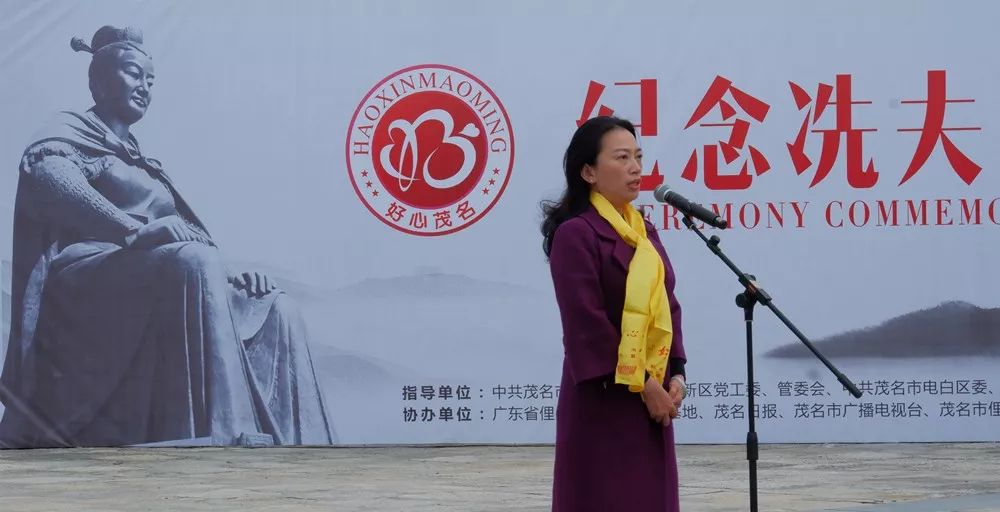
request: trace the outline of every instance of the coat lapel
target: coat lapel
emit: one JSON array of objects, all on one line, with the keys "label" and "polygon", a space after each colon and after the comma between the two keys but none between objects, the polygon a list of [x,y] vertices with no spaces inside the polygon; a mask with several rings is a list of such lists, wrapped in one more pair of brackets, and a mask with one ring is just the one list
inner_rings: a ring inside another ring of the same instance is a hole
[{"label": "coat lapel", "polygon": [[581,215],[592,227],[600,238],[612,245],[611,250],[612,260],[620,267],[623,272],[627,274],[629,266],[635,251],[635,249],[626,243],[614,229],[595,209],[591,207]]}]

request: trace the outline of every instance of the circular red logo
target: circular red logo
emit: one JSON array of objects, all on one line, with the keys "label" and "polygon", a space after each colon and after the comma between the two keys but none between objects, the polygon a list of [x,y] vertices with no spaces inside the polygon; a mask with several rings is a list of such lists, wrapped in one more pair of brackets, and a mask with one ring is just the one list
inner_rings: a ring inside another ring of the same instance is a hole
[{"label": "circular red logo", "polygon": [[401,231],[423,236],[442,235],[459,231],[478,221],[496,204],[508,183],[513,166],[514,140],[508,116],[502,104],[491,89],[471,74],[451,66],[428,64],[402,69],[383,79],[369,91],[354,113],[348,133],[346,147],[348,171],[353,187],[366,207],[383,222]]}]

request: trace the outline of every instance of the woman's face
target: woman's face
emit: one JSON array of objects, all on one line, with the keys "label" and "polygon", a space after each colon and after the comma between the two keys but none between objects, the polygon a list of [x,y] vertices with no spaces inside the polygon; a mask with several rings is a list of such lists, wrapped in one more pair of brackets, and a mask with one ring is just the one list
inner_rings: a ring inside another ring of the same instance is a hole
[{"label": "woman's face", "polygon": [[151,101],[151,90],[154,78],[153,63],[147,55],[135,50],[126,49],[117,53],[117,59],[112,59],[112,63],[106,69],[98,86],[97,104],[110,114],[129,125],[133,124],[143,117]]},{"label": "woman's face", "polygon": [[641,164],[642,152],[634,136],[628,131],[622,128],[615,128],[603,135],[600,148],[594,165],[585,165],[581,173],[584,180],[590,184],[592,190],[601,194],[616,208],[621,209],[638,197],[642,170]]}]

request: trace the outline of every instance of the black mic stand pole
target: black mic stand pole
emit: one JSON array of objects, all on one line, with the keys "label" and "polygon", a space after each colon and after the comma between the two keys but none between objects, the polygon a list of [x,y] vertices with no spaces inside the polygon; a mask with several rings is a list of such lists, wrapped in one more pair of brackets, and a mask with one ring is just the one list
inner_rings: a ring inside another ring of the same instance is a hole
[{"label": "black mic stand pole", "polygon": [[758,512],[757,487],[757,464],[759,448],[755,424],[754,396],[755,388],[753,361],[753,309],[757,303],[767,306],[826,367],[835,375],[840,383],[856,398],[861,398],[862,394],[850,379],[842,373],[818,351],[802,332],[774,305],[768,293],[758,286],[753,275],[744,274],[723,252],[719,246],[721,239],[717,236],[706,237],[687,214],[684,214],[683,223],[703,240],[711,251],[723,261],[736,275],[744,291],[736,296],[736,304],[743,310],[746,327],[748,420],[749,426],[746,440],[747,458],[749,462],[749,478],[750,512]]}]

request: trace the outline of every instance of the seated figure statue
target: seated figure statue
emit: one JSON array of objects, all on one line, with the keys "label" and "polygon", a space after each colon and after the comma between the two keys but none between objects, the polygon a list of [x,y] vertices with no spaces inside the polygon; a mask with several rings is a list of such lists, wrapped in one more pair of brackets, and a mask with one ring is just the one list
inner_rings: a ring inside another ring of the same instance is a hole
[{"label": "seated figure statue", "polygon": [[302,320],[292,300],[266,276],[253,272],[230,272],[208,231],[156,160],[146,156],[129,128],[143,117],[152,98],[154,66],[137,29],[106,26],[97,31],[89,45],[75,37],[72,49],[92,53],[88,81],[95,105],[84,113],[65,112],[28,145],[21,160],[15,206],[12,282],[12,325],[0,386],[0,397],[6,409],[0,425],[0,447],[93,446],[144,444],[200,439],[209,444],[331,444],[336,438],[315,374]]}]

